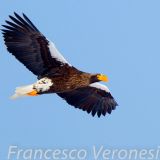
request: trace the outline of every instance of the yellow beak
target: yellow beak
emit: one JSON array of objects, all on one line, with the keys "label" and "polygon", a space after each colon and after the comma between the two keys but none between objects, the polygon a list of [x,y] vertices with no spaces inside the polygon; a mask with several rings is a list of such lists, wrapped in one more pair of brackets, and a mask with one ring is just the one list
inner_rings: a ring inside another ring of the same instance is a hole
[{"label": "yellow beak", "polygon": [[108,77],[105,75],[101,74],[97,76],[98,80],[102,81],[107,82],[109,81]]}]

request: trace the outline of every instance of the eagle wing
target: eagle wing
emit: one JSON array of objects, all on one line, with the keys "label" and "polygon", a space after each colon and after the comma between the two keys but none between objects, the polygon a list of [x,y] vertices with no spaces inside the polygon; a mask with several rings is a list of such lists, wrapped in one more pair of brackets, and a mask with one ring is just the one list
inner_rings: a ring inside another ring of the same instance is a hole
[{"label": "eagle wing", "polygon": [[62,98],[67,101],[67,103],[75,107],[76,108],[82,109],[83,111],[87,111],[88,113],[92,113],[92,116],[98,115],[99,118],[101,115],[105,116],[107,112],[108,113],[111,114],[112,110],[114,110],[118,104],[117,103],[112,96],[108,88],[105,86],[99,83],[94,83],[89,86],[81,88],[71,91],[62,93],[58,93],[58,95]]},{"label": "eagle wing", "polygon": [[3,34],[4,40],[8,50],[11,53],[22,63],[34,74],[38,76],[41,76],[47,73],[52,67],[52,69],[66,65],[71,66],[64,58],[56,48],[54,44],[50,41],[45,38],[45,37],[35,26],[24,13],[22,18],[16,13],[14,13],[14,16],[9,16],[12,21],[6,21],[7,25],[1,25],[6,28],[1,30]]}]

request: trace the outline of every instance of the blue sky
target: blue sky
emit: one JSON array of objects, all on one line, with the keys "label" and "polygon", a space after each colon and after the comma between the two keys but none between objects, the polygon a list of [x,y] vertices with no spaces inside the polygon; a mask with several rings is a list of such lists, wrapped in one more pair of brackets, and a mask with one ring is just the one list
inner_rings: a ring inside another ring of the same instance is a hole
[{"label": "blue sky", "polygon": [[99,146],[103,145],[109,148],[156,148],[160,143],[159,139],[160,131],[159,119],[160,109],[159,98],[160,100],[160,76],[159,72],[160,64],[160,22],[159,18],[160,14],[160,1],[156,0],[102,0],[98,1],[94,0],[83,0],[79,1],[71,0],[47,0],[43,1],[33,0],[23,1],[17,0],[11,1],[7,0],[0,3],[0,24],[4,24],[4,20],[8,19],[8,15],[14,12],[20,13],[24,12],[34,23],[45,36],[54,41],[57,47],[68,61],[76,67],[82,70],[95,73],[100,72],[108,75],[110,82],[106,84],[119,104],[116,110],[110,115],[100,119],[94,118],[83,111],[77,110],[70,106],[64,101],[56,95],[46,95],[32,98],[29,97],[13,101],[9,99],[17,86],[29,84],[36,81],[36,77],[6,51],[2,37],[0,36],[1,48],[0,46],[1,59],[0,68],[1,76],[0,80],[1,84],[0,101],[0,159],[5,159],[7,155],[8,147],[14,144],[22,147],[53,148],[82,148],[90,148],[94,145]]}]

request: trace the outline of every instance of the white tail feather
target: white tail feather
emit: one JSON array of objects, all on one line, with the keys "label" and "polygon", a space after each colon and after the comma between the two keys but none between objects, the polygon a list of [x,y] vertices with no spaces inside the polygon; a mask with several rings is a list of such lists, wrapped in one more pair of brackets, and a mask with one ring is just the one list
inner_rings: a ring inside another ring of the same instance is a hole
[{"label": "white tail feather", "polygon": [[26,96],[28,92],[29,93],[33,91],[33,85],[34,84],[30,85],[19,87],[16,88],[15,93],[14,95],[9,98],[13,99],[16,99],[20,97]]}]

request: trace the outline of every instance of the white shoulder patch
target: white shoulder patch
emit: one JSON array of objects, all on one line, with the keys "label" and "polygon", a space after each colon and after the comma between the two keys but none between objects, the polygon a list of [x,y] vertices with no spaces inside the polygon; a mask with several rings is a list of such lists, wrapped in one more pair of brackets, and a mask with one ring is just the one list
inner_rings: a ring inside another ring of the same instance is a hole
[{"label": "white shoulder patch", "polygon": [[48,45],[52,58],[55,58],[56,60],[65,64],[68,64],[70,66],[72,65],[67,62],[67,61],[57,49],[55,45],[52,41],[48,40],[49,42],[49,47]]},{"label": "white shoulder patch", "polygon": [[103,90],[107,92],[111,92],[110,91],[107,86],[104,85],[97,82],[97,83],[90,84],[89,86],[92,87],[97,88]]},{"label": "white shoulder patch", "polygon": [[33,88],[35,88],[39,93],[40,91],[43,92],[48,91],[53,84],[52,80],[46,77],[45,77],[41,79],[36,82],[33,86]]}]

